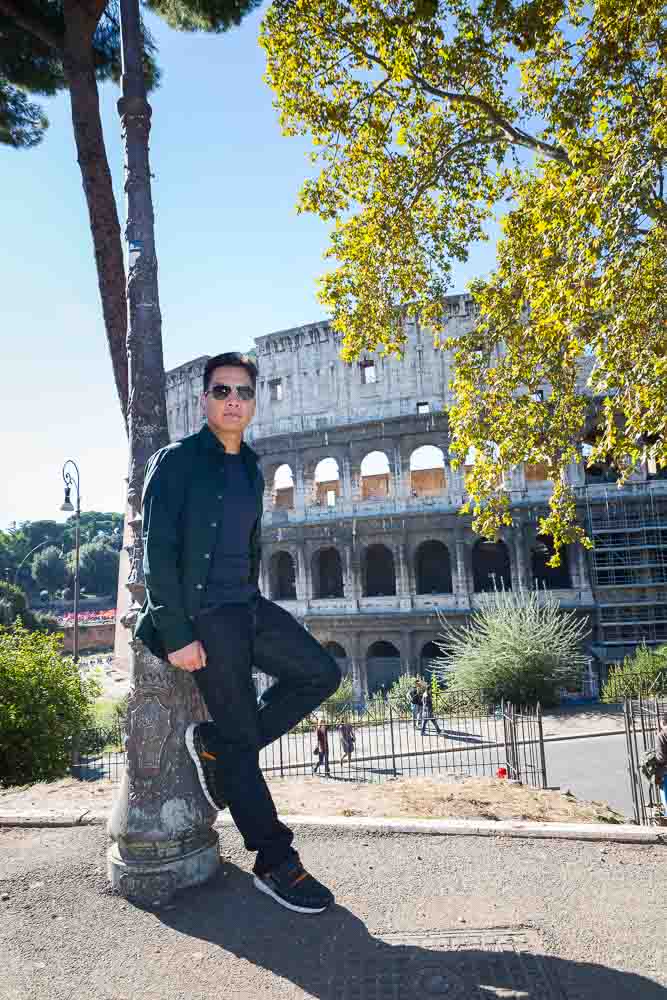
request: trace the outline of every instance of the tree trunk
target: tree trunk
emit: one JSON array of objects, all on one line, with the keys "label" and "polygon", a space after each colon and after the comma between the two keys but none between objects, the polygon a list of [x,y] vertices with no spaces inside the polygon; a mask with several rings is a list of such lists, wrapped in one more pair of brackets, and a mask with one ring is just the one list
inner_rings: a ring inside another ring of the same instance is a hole
[{"label": "tree trunk", "polygon": [[[130,693],[128,707],[127,763],[107,829],[113,842],[108,853],[108,873],[112,886],[122,894],[145,905],[166,902],[179,889],[202,882],[214,875],[219,865],[218,837],[213,828],[215,813],[204,796],[185,745],[185,731],[190,721],[206,719],[206,711],[193,677],[151,654],[139,640],[130,643]],[[120,0],[123,65],[119,110],[125,148],[126,237],[128,254],[127,302],[129,375],[131,388],[128,416],[130,454],[127,509],[130,607],[122,622],[131,629],[144,594],[141,500],[145,465],[149,455],[168,443],[168,433],[149,154],[151,114],[143,72],[139,0]]]},{"label": "tree trunk", "polygon": [[127,317],[124,265],[120,225],[103,135],[93,58],[92,39],[97,23],[78,0],[64,0],[65,34],[64,68],[70,93],[73,128],[92,234],[103,314],[116,386],[126,427],[128,403],[128,371],[126,345]]}]

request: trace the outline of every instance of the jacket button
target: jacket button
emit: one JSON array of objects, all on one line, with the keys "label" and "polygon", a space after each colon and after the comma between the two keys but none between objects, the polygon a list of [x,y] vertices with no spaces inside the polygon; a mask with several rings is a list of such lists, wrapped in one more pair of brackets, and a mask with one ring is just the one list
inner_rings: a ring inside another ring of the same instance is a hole
[{"label": "jacket button", "polygon": [[211,525],[212,528],[216,528],[217,526],[217,522],[212,522]]},{"label": "jacket button", "polygon": [[222,495],[218,495],[217,497],[218,501],[222,501],[223,497]]},{"label": "jacket button", "polygon": [[204,589],[203,588],[203,586],[201,583],[197,583],[195,589],[200,590]]},{"label": "jacket button", "polygon": [[204,556],[205,559],[210,559],[211,554],[209,553],[205,553]]}]

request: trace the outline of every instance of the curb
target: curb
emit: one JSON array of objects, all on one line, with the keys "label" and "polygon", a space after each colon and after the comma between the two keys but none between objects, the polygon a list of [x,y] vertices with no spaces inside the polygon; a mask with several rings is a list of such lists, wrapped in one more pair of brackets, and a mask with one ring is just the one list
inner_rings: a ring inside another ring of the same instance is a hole
[{"label": "curb", "polygon": [[[440,836],[461,836],[502,837],[518,839],[548,839],[636,844],[667,844],[667,829],[620,824],[554,824],[519,821],[485,821],[446,819],[442,820],[390,818],[290,815],[281,815],[280,820],[291,826],[305,828],[331,828],[345,832],[392,833]],[[0,828],[65,828],[106,825],[109,813],[87,811],[82,812],[41,814],[33,813],[0,814]],[[214,825],[220,828],[234,825],[232,818],[226,815],[217,819]]]}]

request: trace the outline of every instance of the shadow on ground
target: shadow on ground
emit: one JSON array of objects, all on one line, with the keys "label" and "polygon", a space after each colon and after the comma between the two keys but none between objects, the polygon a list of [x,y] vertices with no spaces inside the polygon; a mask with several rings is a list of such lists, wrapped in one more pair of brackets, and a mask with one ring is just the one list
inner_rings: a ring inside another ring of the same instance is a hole
[{"label": "shadow on ground", "polygon": [[322,1000],[428,1000],[491,1000],[495,997],[524,1000],[667,1000],[667,989],[644,976],[615,970],[598,964],[576,962],[543,954],[538,931],[530,928],[436,929],[419,933],[392,932],[371,934],[362,921],[340,904],[320,916],[302,916],[283,909],[254,890],[251,876],[234,865],[225,864],[218,876],[202,888],[181,895],[173,909],[156,911],[159,920],[179,933],[218,948],[278,977],[269,995],[284,995],[285,980],[299,987],[308,996]]}]

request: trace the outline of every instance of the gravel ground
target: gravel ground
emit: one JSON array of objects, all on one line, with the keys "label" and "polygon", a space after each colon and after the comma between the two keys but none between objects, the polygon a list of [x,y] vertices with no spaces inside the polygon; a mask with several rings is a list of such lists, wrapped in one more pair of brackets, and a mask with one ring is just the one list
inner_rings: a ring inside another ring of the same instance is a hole
[{"label": "gravel ground", "polygon": [[108,892],[104,870],[106,839],[99,827],[62,830],[0,830],[0,1000],[208,1000],[213,997],[339,1000],[412,1000],[445,997],[449,1000],[487,1000],[498,997],[532,1000],[667,1000],[667,948],[665,940],[665,847],[518,841],[306,830],[298,834],[303,861],[335,890],[338,904],[320,918],[291,914],[252,889],[247,856],[234,829],[222,831],[220,872],[204,887],[187,891],[158,911],[142,910]]}]

